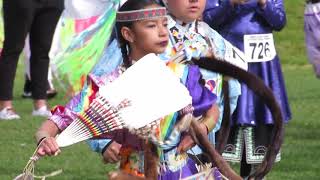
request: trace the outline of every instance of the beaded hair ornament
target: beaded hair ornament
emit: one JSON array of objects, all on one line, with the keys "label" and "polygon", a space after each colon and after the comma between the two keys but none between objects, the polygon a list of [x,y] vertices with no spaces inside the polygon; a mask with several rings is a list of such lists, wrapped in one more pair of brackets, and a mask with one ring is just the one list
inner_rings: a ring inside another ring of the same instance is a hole
[{"label": "beaded hair ornament", "polygon": [[165,7],[160,7],[158,8],[153,8],[136,10],[128,11],[121,11],[117,12],[116,22],[126,22],[142,20],[151,19],[155,18],[166,17],[167,16],[167,12]]}]

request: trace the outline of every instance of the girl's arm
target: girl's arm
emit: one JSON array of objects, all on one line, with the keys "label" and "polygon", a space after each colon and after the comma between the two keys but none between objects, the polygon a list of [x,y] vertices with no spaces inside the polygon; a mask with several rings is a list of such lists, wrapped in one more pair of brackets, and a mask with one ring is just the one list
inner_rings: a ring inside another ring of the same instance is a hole
[{"label": "girl's arm", "polygon": [[52,155],[57,155],[60,151],[59,147],[56,142],[55,140],[55,136],[59,133],[59,129],[56,124],[52,121],[50,120],[46,120],[41,126],[37,132],[35,136],[36,140],[39,145],[39,147],[37,151],[38,155],[42,156],[47,155],[51,156]]},{"label": "girl's arm", "polygon": [[201,123],[205,125],[207,130],[207,134],[212,131],[215,127],[220,115],[219,109],[217,104],[214,105],[208,110],[204,116],[201,121]]},{"label": "girl's arm", "polygon": [[122,145],[118,143],[115,141],[110,141],[105,147],[103,151],[102,150],[103,161],[106,163],[116,163],[120,161],[120,150],[122,146]]},{"label": "girl's arm", "polygon": [[[205,114],[203,117],[203,118],[200,123],[200,128],[202,133],[206,135],[210,132],[212,131],[216,124],[220,115],[218,106],[215,103]],[[182,139],[177,148],[177,152],[179,153],[188,151],[191,148],[195,145],[195,143],[192,138],[191,135],[187,134]]]},{"label": "girl's arm", "polygon": [[274,30],[279,31],[285,26],[286,22],[286,15],[283,3],[283,0],[259,0],[259,5],[256,11],[257,13],[261,15]]},{"label": "girl's arm", "polygon": [[90,139],[92,140],[88,140],[87,142],[92,150],[96,152],[101,153],[103,160],[106,163],[115,163],[119,161],[120,159],[119,155],[120,149],[122,145],[111,139]]},{"label": "girl's arm", "polygon": [[39,147],[37,152],[41,156],[47,155],[52,156],[50,155],[55,155],[60,152],[58,144],[56,143],[55,136],[58,134],[71,124],[77,117],[76,113],[80,110],[79,109],[84,102],[88,102],[89,97],[88,92],[93,92],[90,97],[95,96],[95,94],[98,90],[98,86],[94,85],[96,84],[89,79],[88,80],[89,84],[82,89],[80,93],[75,96],[64,106],[57,106],[52,110],[53,114],[49,119],[44,122],[38,130],[35,136]]}]

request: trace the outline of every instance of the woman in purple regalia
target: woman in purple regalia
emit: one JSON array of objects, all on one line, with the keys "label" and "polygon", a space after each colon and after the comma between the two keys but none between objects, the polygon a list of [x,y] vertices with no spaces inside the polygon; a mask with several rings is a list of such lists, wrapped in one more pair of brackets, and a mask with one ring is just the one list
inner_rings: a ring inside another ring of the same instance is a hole
[{"label": "woman in purple regalia", "polygon": [[[216,30],[226,39],[241,50],[245,52],[246,57],[250,61],[248,67],[248,71],[260,77],[272,90],[281,108],[283,118],[286,124],[291,117],[291,113],[288,101],[280,62],[275,50],[272,32],[281,30],[286,25],[286,16],[282,0],[220,0],[212,0],[207,2],[203,18],[212,28]],[[243,83],[241,89],[242,93],[238,101],[237,109],[233,116],[233,120],[231,130],[227,144],[225,147],[223,155],[226,160],[234,162],[241,162],[241,175],[244,177],[248,176],[251,170],[251,165],[258,164],[263,160],[268,144],[272,135],[273,121],[271,114],[260,98],[254,95],[252,91]],[[278,154],[276,161],[280,161],[280,155]]]},{"label": "woman in purple regalia", "polygon": [[304,27],[305,37],[306,49],[309,61],[313,66],[316,77],[320,79],[320,0],[306,0],[306,3],[304,15]]}]

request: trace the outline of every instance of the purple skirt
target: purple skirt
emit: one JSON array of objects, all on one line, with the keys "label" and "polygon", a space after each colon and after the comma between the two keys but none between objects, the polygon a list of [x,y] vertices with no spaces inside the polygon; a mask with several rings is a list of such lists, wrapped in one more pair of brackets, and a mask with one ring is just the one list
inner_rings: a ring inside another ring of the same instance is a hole
[{"label": "purple skirt", "polygon": [[[173,172],[169,170],[163,171],[162,169],[161,175],[158,176],[158,180],[177,180],[189,177],[194,175],[198,173],[198,169],[197,171],[195,164],[197,164],[190,158],[188,158],[188,161],[186,165],[180,170]],[[222,180],[222,178],[221,174],[219,170],[215,168],[212,172],[212,176],[214,176],[215,180]],[[199,178],[194,178],[197,179]]]},{"label": "purple skirt", "polygon": [[[288,100],[284,81],[280,63],[277,56],[274,60],[266,62],[253,63],[249,63],[248,71],[255,74],[262,79],[265,83],[273,92],[276,99],[280,106],[283,118],[286,124],[291,118],[291,113]],[[238,100],[238,104],[236,110],[233,115],[233,120],[236,124],[241,125],[256,125],[257,123],[268,124],[273,124],[273,119],[271,114],[269,110],[261,98],[254,94],[252,90],[248,89],[248,87],[244,84],[242,84],[241,89],[241,94]]]}]

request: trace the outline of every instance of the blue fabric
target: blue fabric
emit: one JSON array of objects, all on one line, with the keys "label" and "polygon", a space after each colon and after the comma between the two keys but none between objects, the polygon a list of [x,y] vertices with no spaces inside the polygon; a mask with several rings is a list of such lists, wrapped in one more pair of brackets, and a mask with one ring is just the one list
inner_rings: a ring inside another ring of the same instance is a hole
[{"label": "blue fabric", "polygon": [[110,139],[94,139],[90,140],[87,140],[87,142],[92,151],[99,152],[97,153],[102,153],[103,148],[112,140]]},{"label": "blue fabric", "polygon": [[93,68],[90,73],[94,75],[99,77],[110,73],[116,69],[121,63],[122,65],[122,54],[117,41],[118,40],[114,39],[112,41],[105,50],[101,58]]},{"label": "blue fabric", "polygon": [[[110,73],[116,69],[122,62],[122,56],[121,51],[118,47],[117,39],[113,39],[103,54],[102,57],[98,62],[93,68],[91,72],[91,74],[92,74],[99,77]],[[92,150],[93,151],[101,153],[103,149],[111,140],[112,139],[98,139],[94,140],[88,140],[87,142],[89,146]],[[109,60],[112,59],[112,61]]]},{"label": "blue fabric", "polygon": [[[246,34],[262,34],[271,33],[275,30],[280,30],[286,25],[286,17],[282,0],[267,0],[267,5],[263,8],[256,3],[249,3],[242,5],[231,6],[230,1],[212,0],[207,2],[205,11],[203,15],[204,21],[219,32],[224,38],[243,51],[243,36]],[[249,63],[248,71],[255,74],[264,80],[265,84],[271,88],[274,93],[275,97],[280,105],[283,117],[286,123],[291,117],[291,113],[285,88],[285,85],[278,56],[277,56],[272,60],[267,62]],[[239,98],[238,105],[233,117],[234,122],[238,124],[251,125],[256,125],[258,121],[267,124],[273,124],[271,113],[261,100],[252,91],[248,89],[246,85],[242,84],[241,89],[242,94]]]}]

